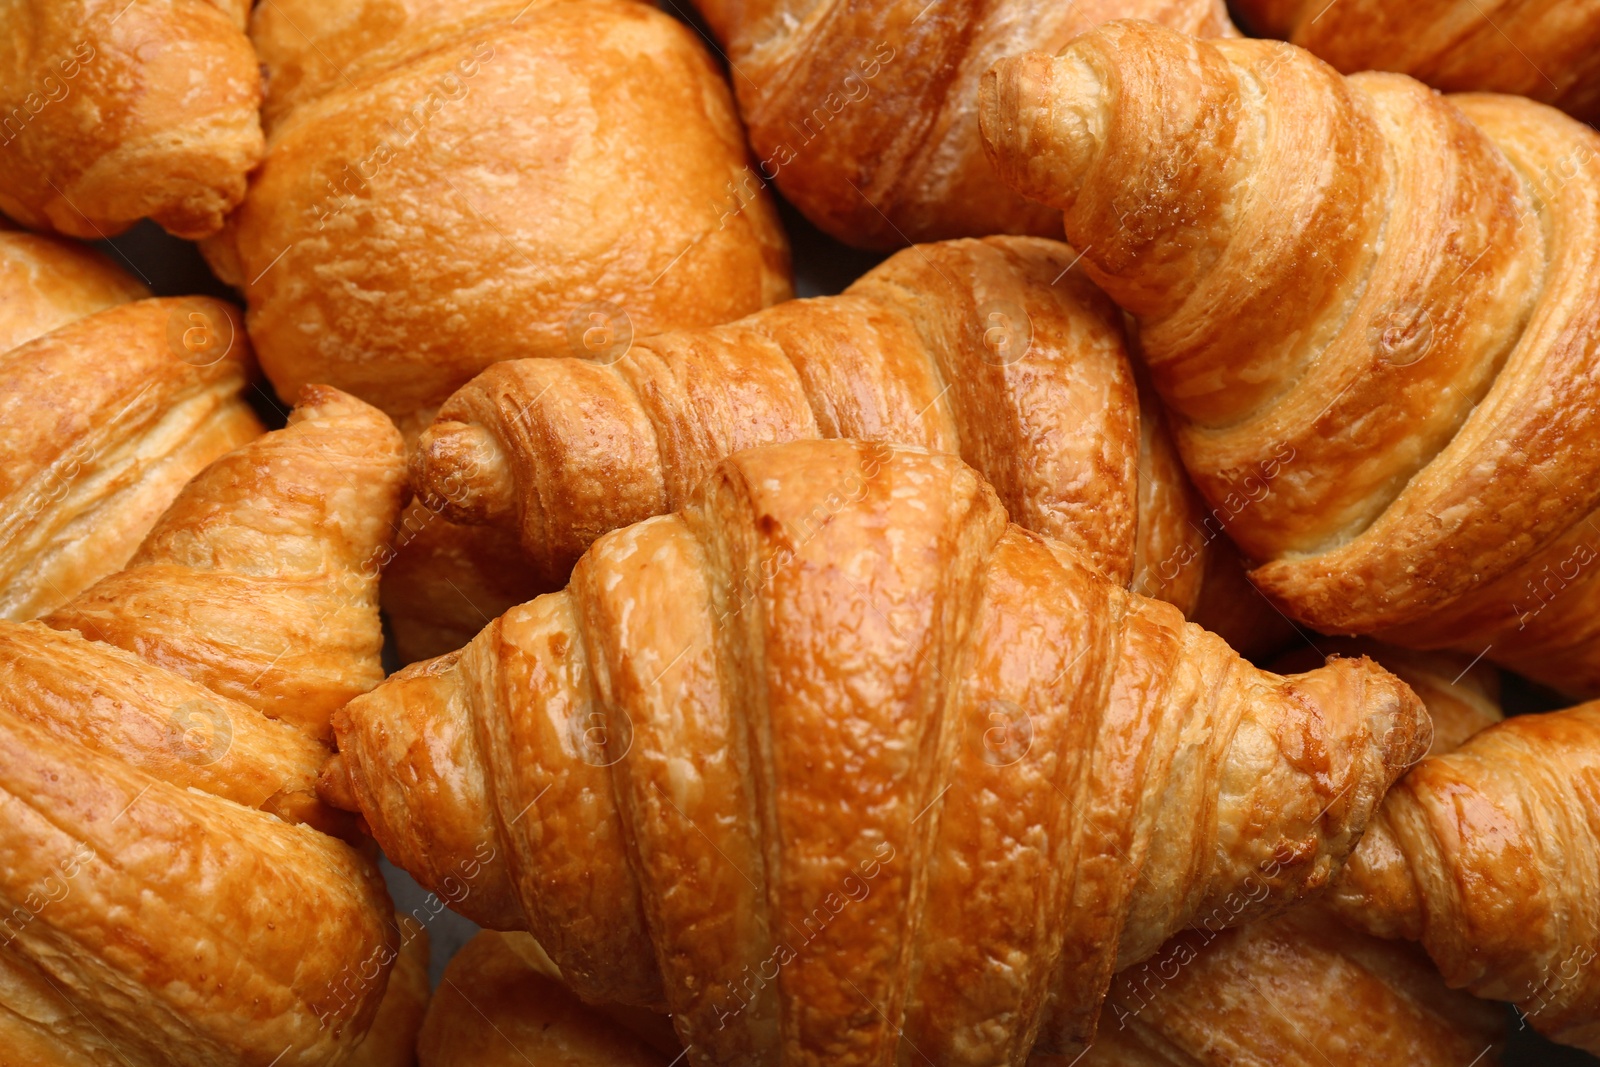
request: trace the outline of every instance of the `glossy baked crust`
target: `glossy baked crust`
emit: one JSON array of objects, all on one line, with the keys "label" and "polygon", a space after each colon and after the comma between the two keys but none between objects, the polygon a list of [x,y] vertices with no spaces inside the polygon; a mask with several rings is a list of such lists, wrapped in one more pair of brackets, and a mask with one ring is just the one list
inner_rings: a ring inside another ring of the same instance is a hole
[{"label": "glossy baked crust", "polygon": [[[380,874],[368,855],[322,830],[351,834],[350,819],[322,805],[311,785],[329,751],[304,729],[305,712],[269,704],[265,715],[219,663],[245,666],[248,645],[285,653],[271,668],[292,676],[274,692],[325,693],[332,677],[374,683],[377,650],[359,647],[378,628],[371,577],[354,562],[387,543],[403,476],[398,434],[379,412],[333,390],[309,390],[289,425],[232,453],[189,484],[150,535],[130,570],[113,575],[50,617],[50,624],[0,622],[0,1008],[0,1057],[27,1064],[215,1065],[328,1063],[358,1044],[378,1008],[399,941]],[[307,615],[328,601],[312,595],[302,611],[265,611],[284,582],[319,591],[305,563],[325,558],[333,583],[353,591],[351,610]],[[388,455],[387,471],[363,470],[365,480],[386,482],[391,494],[329,490],[323,478],[354,474],[351,454]],[[327,507],[307,508],[312,495],[331,498]]]},{"label": "glossy baked crust", "polygon": [[1405,73],[1447,91],[1491,91],[1524,96],[1554,105],[1588,123],[1600,118],[1600,6],[1586,0],[1428,0],[1400,4],[1374,0],[1342,0],[1335,6],[1323,0],[1235,0],[1235,9],[1254,32],[1289,39],[1344,71],[1381,70]]},{"label": "glossy baked crust", "polygon": [[8,0],[0,6],[0,210],[31,227],[90,239],[115,235],[140,218],[149,217],[176,235],[193,240],[218,231],[226,213],[244,197],[247,172],[261,159],[263,140],[258,114],[262,94],[256,57],[244,32],[249,0]]},{"label": "glossy baked crust", "polygon": [[1589,703],[1563,711],[1516,717],[1477,735],[1455,752],[1429,757],[1408,773],[1387,797],[1331,897],[1342,918],[1379,936],[1418,939],[1451,984],[1488,998],[1515,1002],[1532,1026],[1556,1040],[1600,1055],[1600,891],[1600,705]]},{"label": "glossy baked crust", "polygon": [[739,184],[747,152],[726,86],[691,30],[652,7],[624,0],[454,4],[277,0],[258,7],[251,31],[268,67],[268,112],[274,116],[265,160],[224,233],[205,246],[219,274],[246,293],[249,328],[263,367],[282,396],[314,381],[345,389],[397,417],[431,405],[497,359],[572,353],[594,314],[633,336],[727,321],[789,296],[787,243],[765,190]]},{"label": "glossy baked crust", "polygon": [[1221,0],[1077,0],[1067,4],[1031,0],[868,0],[858,3],[816,3],[811,0],[695,0],[726,52],[732,83],[750,134],[756,173],[777,186],[815,225],[848,244],[889,249],[915,242],[1001,233],[1059,235],[1058,212],[1007,191],[982,153],[976,108],[978,79],[999,58],[1033,49],[1052,54],[1081,32],[1112,18],[1144,18],[1200,35],[1234,34]]},{"label": "glossy baked crust", "polygon": [[198,475],[160,519],[129,563],[45,618],[45,622],[127,650],[320,738],[329,738],[329,717],[342,703],[382,681],[382,634],[377,611],[379,571],[391,556],[395,525],[406,488],[401,434],[381,412],[332,388],[317,386],[305,389],[286,427],[229,454]]},{"label": "glossy baked crust", "polygon": [[[587,1006],[560,982],[559,972],[546,965],[538,945],[526,934],[481,931],[452,959],[429,1009],[417,1046],[417,1067],[525,1067],[529,1064],[568,1067],[667,1067],[673,1056],[652,1046],[616,1016],[616,1010]],[[657,1017],[651,1029],[671,1039],[671,1027]],[[635,1019],[648,1013],[634,1011]]]},{"label": "glossy baked crust", "polygon": [[847,437],[909,444],[961,454],[984,473],[1019,524],[1072,545],[1115,581],[1192,608],[1207,552],[1199,508],[1157,413],[1144,418],[1118,310],[1072,266],[1076,254],[1058,242],[1026,237],[918,245],[868,272],[842,295],[789,302],[727,325],[644,338],[613,360],[522,360],[496,364],[451,397],[412,453],[417,493],[453,521],[494,524],[520,533],[522,545],[549,590],[563,585],[579,555],[600,535],[681,506],[718,462],[740,449],[794,439]]},{"label": "glossy baked crust", "polygon": [[1592,517],[1600,503],[1600,288],[1600,135],[1552,109],[1520,98],[1479,95],[1442,97],[1403,75],[1367,73],[1346,78],[1293,45],[1256,41],[1199,41],[1142,23],[1113,23],[1086,34],[1055,59],[1034,53],[1000,62],[985,81],[985,125],[996,161],[1016,187],[1063,208],[1067,236],[1085,252],[1085,270],[1139,320],[1141,345],[1191,475],[1208,502],[1233,514],[1227,531],[1259,565],[1252,578],[1291,614],[1322,632],[1367,633],[1421,648],[1457,647],[1574,692],[1600,690],[1600,554]]},{"label": "glossy baked crust", "polygon": [[1066,548],[1008,523],[996,493],[954,456],[848,441],[804,441],[745,451],[720,464],[682,510],[600,538],[582,559],[566,592],[543,596],[504,615],[459,653],[408,668],[340,711],[335,721],[341,755],[326,772],[327,796],[358,805],[388,855],[484,926],[531,930],[581,996],[670,1009],[694,1063],[726,1063],[757,1054],[845,1064],[881,1062],[903,1038],[940,1064],[1021,1062],[1037,1040],[1048,1050],[1088,1039],[1112,970],[1143,959],[1194,918],[1228,901],[1241,919],[1327,882],[1393,777],[1424,750],[1426,713],[1404,685],[1366,660],[1340,660],[1293,679],[1262,673],[1166,604],[1124,592]]},{"label": "glossy baked crust", "polygon": [[57,239],[10,232],[0,234],[0,456],[0,618],[24,621],[56,608],[97,580],[125,565],[151,526],[190,478],[219,456],[258,436],[263,428],[242,397],[255,368],[237,311],[212,298],[148,298],[145,287],[93,252]]}]

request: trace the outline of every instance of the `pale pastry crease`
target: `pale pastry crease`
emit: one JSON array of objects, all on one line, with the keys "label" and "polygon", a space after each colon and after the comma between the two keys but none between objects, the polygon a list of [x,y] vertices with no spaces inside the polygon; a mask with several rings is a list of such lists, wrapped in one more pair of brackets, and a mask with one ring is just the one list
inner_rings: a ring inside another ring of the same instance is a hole
[{"label": "pale pastry crease", "polygon": [[1590,703],[1562,711],[1516,717],[1478,734],[1453,753],[1430,756],[1407,774],[1389,794],[1333,891],[1332,900],[1342,919],[1377,935],[1419,940],[1451,985],[1484,997],[1515,1002],[1529,1024],[1555,1040],[1600,1055],[1600,833],[1600,706]]},{"label": "pale pastry crease", "polygon": [[1553,105],[1588,123],[1600,118],[1600,6],[1568,0],[1423,0],[1402,4],[1373,0],[1235,0],[1234,9],[1256,34],[1281,37],[1307,49],[1346,73],[1367,70],[1399,71],[1446,91],[1491,91],[1529,97]]},{"label": "pale pastry crease", "polygon": [[[911,444],[960,454],[986,475],[1018,524],[1071,545],[1114,581],[1194,613],[1207,571],[1238,565],[1226,540],[1202,512],[1155,405],[1145,404],[1129,358],[1121,314],[1074,266],[1076,253],[1058,242],[1021,236],[924,244],[898,253],[837,296],[789,302],[726,325],[643,338],[613,361],[532,359],[497,363],[450,397],[412,450],[412,478],[421,498],[450,520],[515,531],[544,590],[561,586],[578,557],[599,535],[680,506],[718,461],[744,448],[796,439],[848,437]],[[1274,610],[1252,594],[1233,637],[1246,642]]]},{"label": "pale pastry crease", "polygon": [[1427,714],[1405,685],[1366,659],[1342,659],[1289,679],[1259,671],[1167,604],[1125,592],[1067,547],[1010,524],[995,492],[956,457],[878,443],[815,439],[748,450],[722,462],[678,511],[597,539],[567,586],[506,613],[459,652],[407,668],[335,715],[340,754],[324,772],[324,796],[359,809],[388,855],[434,891],[453,882],[455,907],[490,928],[530,930],[581,997],[670,1010],[690,1063],[885,1063],[913,1046],[939,1064],[1022,1063],[1037,1041],[1048,1052],[1089,1040],[1109,980],[1249,882],[1262,888],[1239,922],[1327,884],[1393,778],[1426,750]]},{"label": "pale pastry crease", "polygon": [[984,156],[979,135],[976,88],[985,69],[1004,56],[1032,50],[1054,52],[1083,31],[1113,18],[1143,18],[1204,37],[1236,34],[1221,0],[1076,0],[1070,4],[1026,0],[872,0],[856,3],[817,3],[812,0],[694,0],[723,48],[755,158],[750,166],[823,230],[850,245],[893,249],[910,243],[1005,233],[1059,235],[1059,213],[1008,190]]},{"label": "pale pastry crease", "polygon": [[0,457],[0,618],[21,621],[49,612],[128,561],[152,525],[190,478],[215,459],[259,435],[263,429],[243,397],[255,368],[239,314],[224,302],[202,297],[148,299],[146,287],[95,252],[52,238],[8,231],[0,234]]},{"label": "pale pastry crease", "polygon": [[220,275],[245,293],[251,336],[267,375],[284,397],[313,381],[344,389],[398,418],[439,401],[484,367],[502,358],[580,350],[594,314],[613,333],[632,336],[729,320],[790,296],[787,242],[765,190],[738,183],[747,153],[727,87],[692,30],[652,7],[627,0],[424,2],[420,0],[276,0],[256,7],[251,32],[267,69],[268,146],[243,203],[204,249]]},{"label": "pale pastry crease", "polygon": [[1258,565],[1251,578],[1296,618],[1321,632],[1370,634],[1417,648],[1451,648],[1488,658],[1571,693],[1600,692],[1600,526],[1600,397],[1593,376],[1600,345],[1600,134],[1539,103],[1499,95],[1441,96],[1401,74],[1344,75],[1288,43],[1193,39],[1149,24],[1119,21],[1086,33],[1055,58],[1032,53],[999,62],[984,80],[984,122],[992,157],[1015,188],[1063,209],[1067,237],[1084,252],[1084,270],[1139,321],[1140,351],[1169,410],[1184,463],[1211,507],[1230,516],[1227,532]]},{"label": "pale pastry crease", "polygon": [[[315,781],[330,751],[322,742],[332,703],[381,679],[374,559],[388,549],[405,482],[399,433],[380,412],[330,388],[308,388],[287,427],[250,442],[194,477],[157,523],[128,567],[84,592],[41,622],[0,622],[0,1055],[32,1064],[217,1067],[345,1062],[379,1010],[402,939],[369,844],[356,848],[354,820],[320,801]],[[421,1016],[417,974],[395,985],[397,1020]]]},{"label": "pale pastry crease", "polygon": [[0,210],[29,227],[89,239],[111,237],[147,216],[181,238],[198,239],[218,231],[226,214],[245,196],[247,174],[262,156],[261,83],[256,57],[244,31],[250,0],[10,0],[0,7]]}]

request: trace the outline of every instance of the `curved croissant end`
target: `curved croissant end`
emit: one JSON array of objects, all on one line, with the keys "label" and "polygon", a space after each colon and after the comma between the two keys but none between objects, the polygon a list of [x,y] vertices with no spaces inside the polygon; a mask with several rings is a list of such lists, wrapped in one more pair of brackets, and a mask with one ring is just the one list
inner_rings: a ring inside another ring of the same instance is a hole
[{"label": "curved croissant end", "polygon": [[1418,939],[1451,984],[1491,999],[1514,1001],[1534,1027],[1558,1041],[1600,1054],[1600,891],[1600,722],[1600,705],[1588,704],[1554,713],[1516,717],[1479,734],[1454,753],[1426,758],[1391,791],[1335,888],[1332,900],[1344,920],[1381,936]]},{"label": "curved croissant end", "polygon": [[742,448],[800,438],[845,437],[910,444],[958,453],[984,473],[1019,524],[1070,544],[1114,580],[1193,609],[1203,573],[1207,531],[1157,410],[1142,411],[1118,312],[1073,266],[1076,254],[1057,241],[1005,237],[934,244],[903,251],[863,276],[842,295],[786,303],[727,325],[642,339],[614,362],[532,359],[498,363],[450,397],[411,455],[418,490],[452,520],[514,528],[550,588],[564,582],[579,555],[601,534],[678,507],[718,461]]},{"label": "curved croissant end", "polygon": [[1304,51],[1277,42],[1193,40],[1144,23],[1111,23],[1078,39],[1058,57],[1024,56],[999,62],[985,79],[983,111],[990,150],[1010,182],[1060,208],[1089,274],[1140,321],[1141,346],[1159,393],[1179,418],[1175,431],[1187,467],[1208,502],[1232,516],[1227,530],[1260,565],[1252,578],[1319,631],[1377,633],[1399,643],[1479,652],[1562,687],[1600,689],[1600,646],[1589,623],[1599,594],[1589,518],[1600,504],[1600,410],[1590,372],[1600,348],[1600,293],[1590,281],[1600,267],[1600,135],[1542,105],[1507,97],[1443,97],[1398,74],[1342,76]]},{"label": "curved croissant end", "polygon": [[150,532],[127,568],[101,581],[44,619],[49,625],[123,648],[320,738],[329,737],[328,718],[335,708],[381,681],[381,632],[377,603],[379,571],[387,559],[406,484],[400,433],[381,412],[331,387],[307,387],[285,426],[225,456],[192,480]]},{"label": "curved croissant end", "polygon": [[0,619],[25,620],[52,610],[127,563],[152,525],[189,479],[218,457],[258,436],[263,428],[242,397],[255,369],[241,318],[229,304],[203,297],[139,299],[144,287],[83,251],[31,235],[5,234],[0,236],[0,349],[0,387],[0,453],[8,458],[0,472]]},{"label": "curved croissant end", "polygon": [[[1081,1061],[1082,1067],[1117,1067],[1146,1061],[1198,1067],[1233,1067],[1326,1059],[1346,1067],[1383,1067],[1398,1063],[1447,1067],[1472,1062],[1494,1064],[1507,1033],[1503,1008],[1449,987],[1417,946],[1357,933],[1320,906],[1306,906],[1241,927],[1229,928],[1207,916],[1172,939],[1147,961],[1117,974],[1107,998],[1105,1023]],[[1497,702],[1498,672],[1463,656],[1407,651],[1364,640],[1319,639],[1318,648],[1342,655],[1368,654],[1403,680],[1426,704],[1433,727],[1431,752],[1446,752],[1502,717]],[[1273,662],[1272,670],[1286,672],[1323,664],[1325,655],[1308,646]],[[1067,1059],[1039,1058],[1030,1067],[1068,1067]],[[1271,1010],[1262,1012],[1263,990],[1270,998]]]},{"label": "curved croissant end", "polygon": [[336,714],[340,756],[326,795],[353,798],[389,855],[466,914],[495,927],[531,930],[581,996],[670,1009],[695,1062],[886,1062],[902,1040],[942,1064],[1021,1062],[1037,1040],[1048,1049],[1087,1039],[1113,969],[1141,959],[1198,916],[1224,911],[1238,921],[1328,882],[1392,779],[1425,748],[1426,716],[1409,689],[1366,659],[1342,660],[1288,679],[1258,671],[1169,606],[1124,592],[1063,547],[1009,525],[995,493],[955,457],[852,441],[805,441],[743,452],[721,463],[679,514],[651,519],[597,540],[565,590],[507,612],[458,653],[409,668]]},{"label": "curved croissant end", "polygon": [[160,0],[132,5],[119,0],[22,0],[7,6],[4,34],[0,39],[0,179],[0,210],[29,226],[87,239],[114,235],[147,216],[178,236],[196,240],[220,229],[225,214],[245,196],[246,175],[262,156],[263,140],[258,114],[261,98],[260,68],[244,30],[249,5],[242,0]]}]

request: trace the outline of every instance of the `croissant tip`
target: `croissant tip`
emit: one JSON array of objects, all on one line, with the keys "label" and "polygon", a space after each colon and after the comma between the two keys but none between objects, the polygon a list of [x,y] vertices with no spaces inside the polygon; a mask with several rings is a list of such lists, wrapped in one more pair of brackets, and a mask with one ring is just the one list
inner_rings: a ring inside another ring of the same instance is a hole
[{"label": "croissant tip", "polygon": [[317,779],[316,788],[319,799],[329,806],[340,810],[359,814],[360,808],[356,798],[348,764],[342,754],[336,752],[326,762]]}]

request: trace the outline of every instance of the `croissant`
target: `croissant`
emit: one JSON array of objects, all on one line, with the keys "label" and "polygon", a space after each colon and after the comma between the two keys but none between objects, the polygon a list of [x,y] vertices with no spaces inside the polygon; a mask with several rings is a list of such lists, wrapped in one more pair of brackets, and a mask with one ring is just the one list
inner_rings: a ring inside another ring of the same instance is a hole
[{"label": "croissant", "polygon": [[[451,396],[413,450],[413,481],[424,500],[451,521],[514,529],[544,589],[559,588],[584,550],[600,535],[679,506],[719,460],[745,447],[800,438],[849,437],[907,443],[961,454],[983,472],[1020,525],[1068,543],[1115,581],[1194,612],[1213,556],[1229,549],[1197,505],[1157,412],[1143,411],[1118,312],[1073,266],[1075,255],[1064,244],[1035,238],[998,237],[918,246],[898,253],[837,296],[785,303],[727,325],[646,338],[613,361],[533,359],[498,363]],[[1226,635],[1242,642],[1267,630],[1259,611]],[[1253,593],[1248,602],[1277,615]]]},{"label": "croissant", "polygon": [[786,241],[766,193],[739,183],[746,152],[727,88],[690,30],[651,7],[628,0],[483,0],[454,4],[362,0],[277,0],[257,7],[250,30],[265,67],[269,145],[244,202],[205,249],[218,274],[245,293],[250,333],[268,377],[285,397],[312,381],[343,388],[397,417],[436,403],[491,362],[516,356],[566,353],[667,329],[723,322],[789,296]]},{"label": "croissant", "polygon": [[146,216],[181,238],[200,238],[219,230],[225,214],[245,196],[247,172],[260,160],[264,144],[258,114],[262,94],[257,61],[244,30],[250,4],[243,0],[11,0],[0,13],[0,210],[30,227],[91,239],[114,235]]},{"label": "croissant", "polygon": [[1006,190],[982,153],[975,103],[978,79],[996,59],[1032,48],[1053,53],[1082,31],[1113,17],[1140,17],[1205,36],[1236,33],[1220,0],[1092,0],[1063,4],[1000,0],[929,6],[922,0],[900,3],[879,0],[818,10],[800,0],[695,0],[724,49],[756,159],[751,182],[771,182],[818,227],[845,243],[886,250],[915,242],[1000,233],[1059,235],[1059,214]]},{"label": "croissant", "polygon": [[1397,6],[1376,0],[1342,0],[1335,6],[1323,0],[1236,0],[1235,8],[1256,32],[1293,41],[1345,72],[1373,69],[1406,73],[1442,90],[1485,90],[1525,96],[1554,105],[1592,125],[1600,116],[1600,7],[1566,0],[1429,0]]},{"label": "croissant", "polygon": [[1056,58],[1030,54],[997,63],[984,81],[984,125],[996,163],[1016,187],[1063,209],[1067,237],[1084,252],[1085,271],[1139,321],[1141,353],[1170,412],[1185,467],[1246,556],[1260,562],[1251,578],[1290,614],[1320,632],[1369,634],[1415,648],[1459,648],[1575,693],[1600,690],[1593,515],[1600,498],[1600,392],[1592,373],[1600,359],[1600,135],[1548,107],[1518,98],[1478,95],[1442,97],[1403,75],[1340,75],[1304,51],[1283,43],[1195,40],[1146,23],[1111,23],[1081,37]]},{"label": "croissant", "polygon": [[[383,549],[398,509],[404,471],[398,434],[381,413],[331,389],[309,389],[286,427],[232,452],[189,484],[150,534],[129,569],[97,584],[43,622],[0,623],[0,1003],[0,1049],[20,1063],[161,1065],[316,1064],[338,1062],[360,1041],[379,1006],[399,940],[378,868],[363,852],[324,832],[352,829],[317,797],[315,779],[329,751],[301,727],[325,696],[375,681],[377,648],[360,647],[376,628],[375,579],[351,562]],[[302,693],[306,710],[260,698]],[[258,667],[255,647],[283,654]],[[341,588],[345,604],[321,594]]]},{"label": "croissant", "polygon": [[1062,545],[1008,524],[997,494],[955,457],[880,444],[811,440],[744,451],[721,463],[681,510],[600,538],[578,564],[567,591],[543,596],[500,617],[460,652],[406,668],[335,715],[340,756],[323,772],[324,798],[360,812],[389,857],[483,926],[531,931],[581,997],[669,1009],[692,1062],[888,1062],[901,1040],[938,1064],[1021,1063],[1036,1040],[1048,1050],[1088,1039],[1113,968],[1142,960],[1197,916],[1227,906],[1240,920],[1326,883],[1394,775],[1423,752],[1426,715],[1409,689],[1367,660],[1342,660],[1289,680],[1259,671],[1168,605],[1123,591]]},{"label": "croissant", "polygon": [[149,299],[146,287],[88,249],[47,237],[0,232],[0,457],[0,618],[21,621],[49,612],[128,561],[151,526],[191,477],[216,458],[259,435],[263,428],[242,397],[254,367],[238,315],[225,303],[202,297]]},{"label": "croissant", "polygon": [[[1354,932],[1318,904],[1229,930],[1205,919],[1172,939],[1151,959],[1118,975],[1111,985],[1104,1022],[1081,1067],[1157,1064],[1181,1067],[1273,1067],[1285,1063],[1328,1062],[1342,1066],[1408,1064],[1420,1067],[1491,1067],[1506,1036],[1503,1009],[1446,987],[1432,963],[1414,946]],[[1444,654],[1407,652],[1366,641],[1318,640],[1321,651],[1370,655],[1412,688],[1427,706],[1433,726],[1431,753],[1446,752],[1500,718],[1497,676],[1482,665]],[[1324,657],[1310,647],[1273,662],[1279,673],[1321,664]],[[1032,1067],[1065,1067],[1067,1061],[1037,1056]]]},{"label": "croissant", "polygon": [[1378,936],[1419,940],[1451,985],[1488,998],[1513,1001],[1531,1025],[1556,1041],[1600,1054],[1600,971],[1594,965],[1600,944],[1600,707],[1592,703],[1557,712],[1516,717],[1478,734],[1453,753],[1431,756],[1412,769],[1388,795],[1330,897],[1343,920]]},{"label": "croissant", "polygon": [[481,931],[447,965],[440,988],[430,1004],[417,1047],[417,1067],[520,1067],[559,1064],[563,1067],[666,1067],[680,1052],[670,1026],[652,1013],[584,1004],[566,988],[536,942],[525,934]]}]

